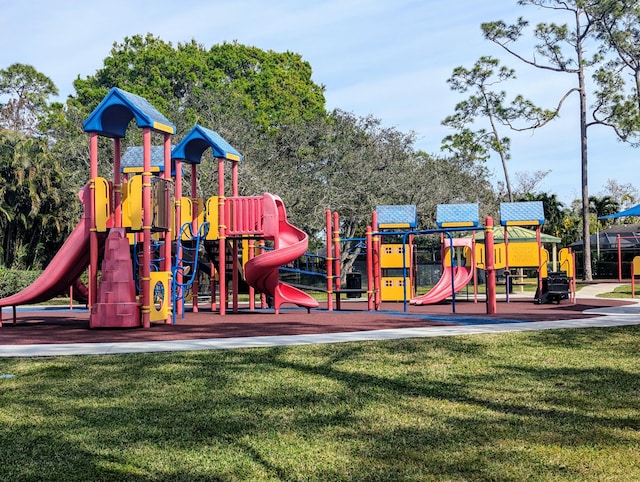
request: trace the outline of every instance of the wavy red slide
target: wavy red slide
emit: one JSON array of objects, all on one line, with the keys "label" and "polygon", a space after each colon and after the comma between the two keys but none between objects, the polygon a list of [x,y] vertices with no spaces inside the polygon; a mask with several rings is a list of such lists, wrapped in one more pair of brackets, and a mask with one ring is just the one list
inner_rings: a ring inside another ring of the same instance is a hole
[{"label": "wavy red slide", "polygon": [[[451,296],[452,296],[452,269],[449,267],[443,269],[443,273],[441,278],[431,290],[425,294],[411,299],[409,304],[417,305],[432,304],[440,302]],[[473,270],[469,267],[463,266],[453,267],[453,292],[457,293],[465,287],[473,278]]]},{"label": "wavy red slide", "polygon": [[306,293],[279,280],[279,268],[299,258],[306,252],[308,245],[308,237],[306,233],[287,222],[286,211],[281,199],[277,196],[266,193],[264,195],[263,222],[265,238],[274,241],[274,250],[265,252],[248,261],[245,267],[245,277],[248,284],[257,290],[273,297],[275,310],[277,314],[282,303],[291,303],[309,309],[319,307],[319,302]]},{"label": "wavy red slide", "polygon": [[[47,301],[59,295],[76,282],[76,281],[87,267],[89,263],[89,220],[85,208],[85,213],[63,245],[39,277],[30,286],[15,294],[0,300],[0,307],[7,306],[16,306]],[[84,205],[84,196],[89,190],[84,188],[79,195]]]}]

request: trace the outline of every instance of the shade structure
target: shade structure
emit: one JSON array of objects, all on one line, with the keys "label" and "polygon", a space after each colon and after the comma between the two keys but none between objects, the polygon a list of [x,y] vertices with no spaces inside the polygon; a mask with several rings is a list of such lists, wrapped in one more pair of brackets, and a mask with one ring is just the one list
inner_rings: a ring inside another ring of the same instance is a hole
[{"label": "shade structure", "polygon": [[[536,242],[536,231],[518,226],[508,226],[508,239],[509,243],[518,242]],[[541,243],[561,244],[562,240],[563,239],[544,233],[540,233]],[[499,243],[504,242],[504,226],[493,226],[494,241]],[[480,231],[475,234],[477,242],[483,242],[484,236],[484,231]]]},{"label": "shade structure", "polygon": [[637,205],[625,210],[618,213],[602,216],[601,216],[597,219],[611,219],[630,216],[640,216],[640,204]]}]

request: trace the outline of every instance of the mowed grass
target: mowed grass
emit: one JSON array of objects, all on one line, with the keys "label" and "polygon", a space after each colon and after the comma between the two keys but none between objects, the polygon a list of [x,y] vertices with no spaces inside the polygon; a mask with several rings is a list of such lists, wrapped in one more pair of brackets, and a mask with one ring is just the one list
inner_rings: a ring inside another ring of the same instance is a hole
[{"label": "mowed grass", "polygon": [[275,348],[155,354],[0,359],[0,374],[16,376],[0,378],[0,476],[1,480],[228,481],[292,481],[593,480],[640,481],[640,327],[581,329]]}]

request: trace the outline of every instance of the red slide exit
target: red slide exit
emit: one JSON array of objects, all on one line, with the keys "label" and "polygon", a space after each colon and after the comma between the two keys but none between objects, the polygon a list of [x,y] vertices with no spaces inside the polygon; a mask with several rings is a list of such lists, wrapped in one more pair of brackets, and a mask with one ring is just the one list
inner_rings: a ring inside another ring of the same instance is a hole
[{"label": "red slide exit", "polygon": [[276,314],[283,303],[291,303],[309,309],[319,307],[319,302],[306,293],[279,280],[279,268],[299,258],[306,252],[308,245],[308,237],[306,233],[287,222],[285,207],[279,197],[265,192],[264,197],[264,217],[263,221],[265,238],[274,241],[274,250],[266,252],[248,261],[245,267],[246,282],[257,290],[273,297]]}]

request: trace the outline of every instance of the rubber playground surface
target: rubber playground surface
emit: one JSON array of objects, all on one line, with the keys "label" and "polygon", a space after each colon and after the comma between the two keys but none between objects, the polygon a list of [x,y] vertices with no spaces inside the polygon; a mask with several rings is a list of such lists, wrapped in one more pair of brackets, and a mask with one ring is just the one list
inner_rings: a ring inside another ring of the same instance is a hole
[{"label": "rubber playground surface", "polygon": [[323,308],[310,310],[283,307],[278,316],[270,309],[249,311],[241,306],[237,314],[229,310],[224,317],[204,306],[196,313],[186,311],[184,318],[178,317],[174,325],[152,324],[151,329],[89,329],[89,312],[83,308],[31,306],[18,308],[16,325],[12,323],[11,309],[3,311],[3,326],[0,330],[0,345],[143,342],[158,341],[214,339],[343,333],[404,328],[447,327],[509,323],[529,323],[584,319],[599,316],[585,311],[630,305],[635,302],[600,298],[580,299],[574,304],[564,301],[559,304],[534,304],[532,298],[515,298],[508,302],[498,300],[498,314],[487,315],[485,301],[456,301],[454,314],[450,302],[423,306],[409,306],[407,312],[403,312],[403,303],[384,303],[380,311],[367,311],[365,301],[342,301],[342,310],[330,312]]}]

